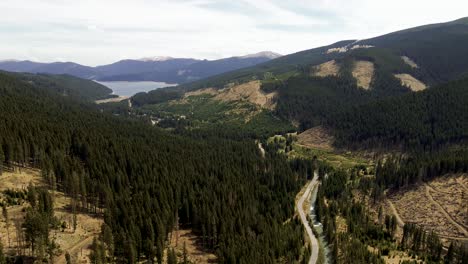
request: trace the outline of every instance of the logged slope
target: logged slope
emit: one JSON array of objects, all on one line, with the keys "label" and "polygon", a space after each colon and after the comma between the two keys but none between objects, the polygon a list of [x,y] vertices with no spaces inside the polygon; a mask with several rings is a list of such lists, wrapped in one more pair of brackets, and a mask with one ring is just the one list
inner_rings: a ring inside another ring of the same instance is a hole
[{"label": "logged slope", "polygon": [[[215,138],[194,140],[166,134],[140,122],[121,119],[89,109],[47,89],[38,89],[33,86],[8,75],[0,74],[0,164],[8,167],[17,164],[41,167],[43,176],[50,182],[55,182],[61,190],[87,204],[86,208],[105,208],[104,220],[106,233],[99,242],[114,250],[106,252],[118,262],[130,263],[149,258],[156,258],[161,262],[168,233],[179,225],[191,227],[201,239],[200,244],[207,250],[215,252],[221,262],[236,261],[240,263],[273,263],[280,259],[292,263],[298,256],[302,242],[302,230],[298,220],[283,224],[293,213],[294,196],[306,176],[296,174],[286,159],[273,153],[262,156],[253,141],[237,142]],[[104,258],[103,262],[109,262],[110,258]]]},{"label": "logged slope", "polygon": [[[466,18],[450,22],[424,26],[405,30],[366,40],[348,40],[335,43],[331,45],[303,51],[278,58],[255,66],[226,73],[181,86],[186,90],[191,90],[209,87],[217,87],[221,88],[225,85],[234,82],[244,82],[253,79],[265,79],[265,73],[272,73],[279,76],[285,73],[293,71],[307,71],[310,65],[314,66],[329,61],[349,57],[374,61],[380,60],[382,67],[387,68],[387,74],[405,73],[414,74],[416,79],[420,79],[424,83],[431,85],[437,84],[456,79],[468,73],[468,63],[465,59],[468,55],[468,25]],[[418,64],[418,68],[409,66],[402,57],[404,57]],[[376,53],[387,53],[387,55],[376,57]]]},{"label": "logged slope", "polygon": [[405,56],[409,58],[417,64],[420,72],[424,79],[432,84],[436,83],[440,83],[456,79],[465,74],[468,74],[468,61],[464,58],[468,58],[468,25],[467,18],[450,22],[423,26],[396,32],[370,39],[361,41],[360,43],[388,49]]}]

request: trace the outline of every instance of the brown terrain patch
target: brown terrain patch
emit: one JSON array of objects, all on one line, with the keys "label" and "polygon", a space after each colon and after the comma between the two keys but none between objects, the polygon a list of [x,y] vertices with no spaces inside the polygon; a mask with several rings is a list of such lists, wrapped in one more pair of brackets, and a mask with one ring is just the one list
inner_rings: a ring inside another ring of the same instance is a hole
[{"label": "brown terrain patch", "polygon": [[[169,237],[169,248],[174,249],[178,258],[178,262],[182,263],[183,257],[183,253],[184,243],[186,250],[188,259],[190,263],[217,263],[217,258],[214,254],[203,249],[201,244],[202,242],[201,238],[195,235],[191,229],[183,229],[172,232]],[[168,250],[166,248],[165,253],[165,262],[166,264]]]},{"label": "brown terrain patch", "polygon": [[394,74],[394,76],[398,79],[399,79],[402,84],[403,85],[409,88],[413,91],[415,92],[424,90],[427,88],[425,84],[420,81],[409,74]]},{"label": "brown terrain patch", "polygon": [[[90,263],[89,258],[90,251],[88,247],[92,244],[93,238],[97,236],[103,222],[102,218],[94,215],[78,212],[77,217],[77,228],[74,233],[71,225],[73,216],[69,209],[71,200],[70,198],[65,196],[62,192],[52,191],[54,199],[55,215],[61,222],[67,222],[67,227],[62,233],[62,230],[51,230],[50,236],[59,246],[59,252],[55,259],[54,263],[66,263],[65,258],[65,253],[69,252],[75,263]],[[4,172],[0,177],[0,192],[10,189],[19,190],[26,189],[31,182],[34,186],[46,186],[41,175],[40,170],[34,169],[16,169],[12,172]],[[21,205],[7,206],[10,224],[9,230],[10,238],[10,247],[8,242],[6,225],[5,220],[1,216],[0,225],[0,238],[5,250],[9,254],[14,254],[18,251],[15,223],[23,223],[26,212],[22,211],[30,205],[24,201]],[[0,199],[4,195],[1,192]]]},{"label": "brown terrain patch", "polygon": [[194,91],[191,91],[184,94],[184,98],[186,98],[192,96],[196,96],[205,94],[212,95],[217,95],[219,93],[218,90],[217,90],[213,88],[206,88],[198,90]]},{"label": "brown terrain patch", "polygon": [[414,259],[413,257],[409,256],[408,252],[396,250],[391,250],[388,255],[389,256],[382,256],[386,264],[399,264],[403,262],[404,261],[416,261],[416,263],[425,263],[423,260],[419,259]]},{"label": "brown terrain patch", "polygon": [[317,126],[303,132],[297,136],[298,144],[302,145],[306,147],[331,151],[334,149],[332,145],[334,139],[326,129],[321,126]]},{"label": "brown terrain patch", "polygon": [[261,89],[261,82],[257,80],[249,82],[222,89],[214,98],[215,99],[228,102],[235,101],[247,101],[254,104],[264,108],[270,109],[274,109],[275,105],[274,98],[276,96],[276,92],[270,93],[264,93]]},{"label": "brown terrain patch", "polygon": [[114,102],[118,102],[129,99],[129,97],[127,96],[118,96],[118,97],[106,99],[100,100],[96,100],[95,103],[97,104],[101,104]]},{"label": "brown terrain patch", "polygon": [[468,241],[467,225],[468,205],[465,186],[468,181],[466,174],[455,176],[447,176],[438,178],[426,184],[422,184],[409,190],[397,192],[389,195],[390,206],[395,208],[396,214],[405,222],[413,222],[423,227],[428,230],[435,230],[442,238]]},{"label": "brown terrain patch", "polygon": [[370,88],[370,84],[372,80],[374,73],[374,65],[372,62],[366,61],[356,61],[353,68],[352,73],[353,77],[357,80],[357,86],[367,90],[368,89]]},{"label": "brown terrain patch", "polygon": [[319,65],[313,66],[311,69],[311,73],[313,76],[322,77],[333,76],[337,76],[339,73],[339,66],[334,59],[330,61],[326,62]]},{"label": "brown terrain patch", "polygon": [[419,68],[419,67],[413,60],[406,56],[401,56],[402,60],[411,67],[414,68]]},{"label": "brown terrain patch", "polygon": [[346,219],[339,215],[336,218],[336,227],[337,233],[347,233],[348,231],[348,226],[346,220]]}]

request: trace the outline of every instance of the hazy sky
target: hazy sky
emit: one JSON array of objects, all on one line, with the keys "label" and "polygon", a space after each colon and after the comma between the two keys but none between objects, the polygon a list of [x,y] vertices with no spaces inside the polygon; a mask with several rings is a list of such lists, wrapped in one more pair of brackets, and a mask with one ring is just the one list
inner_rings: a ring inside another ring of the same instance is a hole
[{"label": "hazy sky", "polygon": [[188,57],[214,59],[223,57],[247,54],[265,50],[286,54],[327,44],[344,39],[362,39],[418,25],[454,20],[468,15],[468,1],[464,0],[255,0],[53,0],[0,0],[0,59],[26,59],[38,61],[73,61],[84,64],[93,65],[109,63],[120,59],[159,56]]}]

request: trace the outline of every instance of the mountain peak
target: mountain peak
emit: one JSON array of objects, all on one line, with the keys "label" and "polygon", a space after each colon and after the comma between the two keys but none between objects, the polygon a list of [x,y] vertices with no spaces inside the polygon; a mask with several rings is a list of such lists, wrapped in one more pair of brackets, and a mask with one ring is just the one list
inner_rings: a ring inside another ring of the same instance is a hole
[{"label": "mountain peak", "polygon": [[459,19],[458,19],[451,22],[451,23],[460,24],[468,24],[468,17],[464,17]]},{"label": "mountain peak", "polygon": [[282,56],[283,55],[270,51],[264,51],[256,53],[252,54],[249,54],[244,56],[240,56],[240,58],[252,58],[263,57],[271,59],[275,59]]},{"label": "mountain peak", "polygon": [[159,62],[166,61],[174,59],[174,58],[167,56],[157,56],[155,57],[147,57],[139,59],[137,60],[141,61],[148,62],[154,61],[152,62]]},{"label": "mountain peak", "polygon": [[0,60],[0,63],[11,62],[20,62],[20,60],[10,59],[6,59],[4,60]]}]

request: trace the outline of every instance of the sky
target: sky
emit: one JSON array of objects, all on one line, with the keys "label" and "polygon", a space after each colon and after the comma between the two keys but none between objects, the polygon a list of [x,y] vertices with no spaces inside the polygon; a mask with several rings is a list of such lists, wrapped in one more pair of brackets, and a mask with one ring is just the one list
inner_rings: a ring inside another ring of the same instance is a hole
[{"label": "sky", "polygon": [[262,51],[272,51],[282,54],[288,54],[303,50],[325,45],[344,39],[363,39],[407,28],[426,24],[451,21],[468,15],[468,1],[464,0],[320,0],[0,0],[0,60],[5,59],[32,60],[44,62],[59,61],[71,61],[92,66],[110,63],[123,59],[160,56],[185,57],[204,59],[217,59],[225,57],[245,55]]}]

